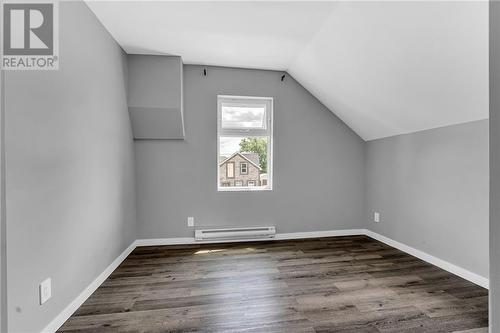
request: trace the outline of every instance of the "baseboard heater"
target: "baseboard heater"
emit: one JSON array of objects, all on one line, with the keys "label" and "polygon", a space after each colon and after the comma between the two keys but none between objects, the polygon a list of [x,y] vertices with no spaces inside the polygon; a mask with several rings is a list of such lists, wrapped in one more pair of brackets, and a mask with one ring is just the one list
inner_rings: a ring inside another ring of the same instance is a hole
[{"label": "baseboard heater", "polygon": [[199,229],[195,230],[195,241],[212,240],[251,239],[270,238],[274,238],[276,234],[276,230],[274,226],[269,226],[267,227],[248,227],[228,228],[206,229]]}]

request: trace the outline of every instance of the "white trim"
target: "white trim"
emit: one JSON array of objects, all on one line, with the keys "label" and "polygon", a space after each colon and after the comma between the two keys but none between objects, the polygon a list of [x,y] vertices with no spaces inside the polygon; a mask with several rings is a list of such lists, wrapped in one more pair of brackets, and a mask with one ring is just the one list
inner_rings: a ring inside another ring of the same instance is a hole
[{"label": "white trim", "polygon": [[333,237],[344,236],[348,236],[365,235],[365,229],[347,229],[343,230],[329,230],[325,231],[303,232],[286,233],[276,234],[275,240],[280,240],[303,239],[310,238]]},{"label": "white trim", "polygon": [[196,244],[219,243],[247,242],[262,241],[284,240],[299,239],[324,237],[345,236],[366,235],[365,229],[348,229],[346,230],[333,230],[325,231],[303,232],[285,233],[277,234],[272,238],[243,239],[225,240],[196,241],[194,237],[172,238],[144,239],[139,239],[135,242],[137,246],[149,246],[172,245],[185,245]]},{"label": "white trim", "polygon": [[461,267],[431,255],[427,253],[379,234],[370,230],[366,230],[365,235],[370,237],[418,258],[436,266],[458,276],[487,289],[489,289],[489,279],[479,275]]},{"label": "white trim", "polygon": [[274,238],[256,239],[224,240],[202,241],[197,241],[192,237],[161,238],[153,239],[137,239],[117,258],[87,287],[55,318],[44,328],[42,332],[52,333],[58,330],[64,323],[85,301],[111,274],[136,247],[141,246],[182,245],[216,243],[228,243],[243,242],[284,240],[327,237],[346,236],[365,235],[427,262],[485,288],[489,289],[489,279],[446,261],[414,248],[379,234],[367,229],[346,229],[344,230],[335,230],[285,233],[277,234]]},{"label": "white trim", "polygon": [[185,245],[194,244],[196,243],[194,237],[177,237],[173,238],[167,238],[145,239],[139,239],[135,241],[135,245],[139,247],[140,246],[151,246],[174,245]]},{"label": "white trim", "polygon": [[252,239],[254,238],[242,239],[229,239],[209,240],[197,241],[195,238],[186,237],[182,238],[171,238],[149,239],[141,239],[137,240],[137,246],[151,246],[174,245],[182,245],[205,244],[221,244],[226,243],[249,242],[268,241],[272,241],[278,239],[275,237],[264,238],[260,238]]},{"label": "white trim", "polygon": [[268,191],[272,191],[272,188],[268,188],[264,186],[241,186],[243,187],[230,186],[224,187],[224,186],[219,188],[218,192],[255,192]]},{"label": "white trim", "polygon": [[57,316],[41,331],[43,332],[51,333],[57,331],[69,318],[112,273],[127,257],[136,247],[136,240],[129,246],[92,282]]}]

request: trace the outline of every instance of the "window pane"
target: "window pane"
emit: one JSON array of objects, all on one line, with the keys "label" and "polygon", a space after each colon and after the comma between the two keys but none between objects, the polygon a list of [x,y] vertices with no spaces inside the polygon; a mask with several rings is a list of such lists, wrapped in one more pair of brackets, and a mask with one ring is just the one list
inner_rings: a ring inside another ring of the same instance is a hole
[{"label": "window pane", "polygon": [[249,129],[266,129],[265,112],[265,106],[260,107],[256,106],[239,106],[228,104],[222,104],[222,128]]},{"label": "window pane", "polygon": [[268,142],[268,137],[219,137],[219,186],[223,186],[256,187],[267,188],[268,184],[267,180]]},{"label": "window pane", "polygon": [[240,170],[241,174],[247,174],[247,163],[242,163],[244,162],[240,163]]}]

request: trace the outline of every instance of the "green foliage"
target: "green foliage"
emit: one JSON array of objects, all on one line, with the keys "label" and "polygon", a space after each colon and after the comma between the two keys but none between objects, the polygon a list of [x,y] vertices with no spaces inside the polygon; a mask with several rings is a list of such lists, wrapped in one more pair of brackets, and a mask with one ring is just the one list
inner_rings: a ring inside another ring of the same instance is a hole
[{"label": "green foliage", "polygon": [[263,173],[267,172],[267,138],[257,138],[245,138],[241,140],[240,144],[240,151],[248,153],[254,153],[258,154],[261,168]]}]

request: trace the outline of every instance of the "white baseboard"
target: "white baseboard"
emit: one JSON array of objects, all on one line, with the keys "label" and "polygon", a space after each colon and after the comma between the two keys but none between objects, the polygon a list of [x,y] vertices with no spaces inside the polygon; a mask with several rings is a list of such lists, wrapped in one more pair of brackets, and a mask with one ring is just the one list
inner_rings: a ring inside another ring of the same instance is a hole
[{"label": "white baseboard", "polygon": [[303,232],[285,233],[277,234],[275,238],[277,240],[302,239],[309,238],[331,237],[342,236],[346,236],[365,235],[365,229],[346,229],[344,230],[331,230],[325,231]]},{"label": "white baseboard", "polygon": [[480,286],[489,289],[489,279],[472,272],[459,266],[453,264],[407,245],[381,235],[370,230],[365,230],[365,235],[398,249],[402,251],[418,258],[465,279]]},{"label": "white baseboard", "polygon": [[242,239],[222,240],[196,241],[194,237],[165,238],[151,239],[139,239],[135,242],[136,246],[150,246],[173,245],[205,244],[210,244],[244,242],[263,241],[282,240],[297,239],[312,238],[325,237],[344,236],[365,235],[365,229],[347,229],[345,230],[331,230],[323,231],[305,232],[283,233],[277,233],[275,237],[271,238]]},{"label": "white baseboard", "polygon": [[52,333],[57,331],[66,321],[90,296],[111,274],[127,257],[136,247],[135,242],[134,242],[126,249],[88,286],[55,318],[41,331],[44,333]]},{"label": "white baseboard", "polygon": [[111,274],[126,258],[137,246],[145,246],[180,245],[197,244],[260,241],[282,240],[327,237],[365,235],[391,246],[452,273],[485,288],[489,288],[489,280],[486,278],[419,250],[379,234],[367,229],[347,229],[345,230],[337,230],[306,232],[285,233],[277,234],[275,238],[248,240],[250,239],[235,240],[201,241],[195,241],[194,237],[146,239],[139,239],[135,241],[117,258],[86,288],[54,319],[44,328],[43,333],[52,333],[57,331],[64,323],[85,301]]},{"label": "white baseboard", "polygon": [[135,245],[138,246],[152,246],[173,245],[182,245],[195,244],[195,240],[194,237],[178,237],[176,238],[167,238],[145,239],[138,239],[135,241]]}]

